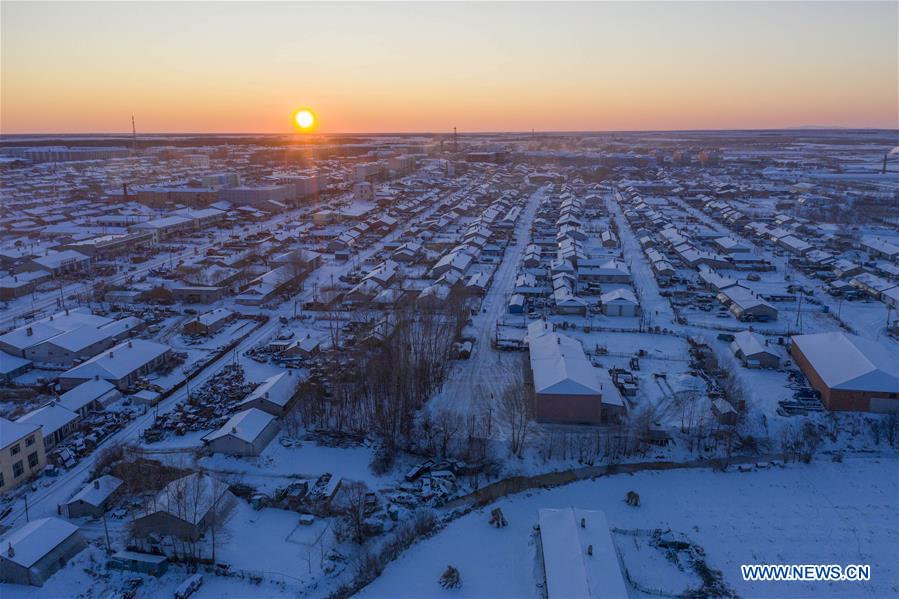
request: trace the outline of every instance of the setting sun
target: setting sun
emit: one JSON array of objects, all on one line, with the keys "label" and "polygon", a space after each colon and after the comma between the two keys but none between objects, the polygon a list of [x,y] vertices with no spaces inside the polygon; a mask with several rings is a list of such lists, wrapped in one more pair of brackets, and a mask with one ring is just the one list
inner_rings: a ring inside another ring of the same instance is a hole
[{"label": "setting sun", "polygon": [[294,121],[299,128],[303,130],[308,130],[315,124],[316,120],[315,116],[309,109],[300,109],[294,113]]}]

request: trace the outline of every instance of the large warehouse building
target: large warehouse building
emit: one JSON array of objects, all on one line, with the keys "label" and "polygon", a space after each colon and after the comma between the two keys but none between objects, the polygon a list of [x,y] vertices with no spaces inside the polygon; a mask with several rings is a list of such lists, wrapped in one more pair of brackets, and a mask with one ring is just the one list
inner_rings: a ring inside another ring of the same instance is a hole
[{"label": "large warehouse building", "polygon": [[608,409],[609,415],[619,415],[623,410],[623,400],[605,371],[595,368],[585,354],[580,341],[553,331],[552,326],[541,319],[530,324],[528,328],[528,338],[531,372],[533,382],[536,420],[543,422],[566,424],[598,424],[602,422],[604,409]]},{"label": "large warehouse building", "polygon": [[880,412],[899,412],[899,361],[880,345],[864,338],[839,332],[794,336],[791,340],[791,353],[796,363],[809,380],[811,386],[820,393],[822,402],[828,410]]}]

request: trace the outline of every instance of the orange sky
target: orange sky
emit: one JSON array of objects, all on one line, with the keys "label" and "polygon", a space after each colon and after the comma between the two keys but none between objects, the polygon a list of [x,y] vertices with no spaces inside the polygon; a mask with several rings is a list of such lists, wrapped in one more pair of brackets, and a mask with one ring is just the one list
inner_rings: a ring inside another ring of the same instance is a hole
[{"label": "orange sky", "polygon": [[320,121],[318,132],[440,131],[561,130],[609,130],[784,127],[813,125],[897,128],[897,4],[893,2],[759,3],[711,2],[428,4],[180,3],[18,3],[1,3],[0,133],[128,132],[133,112],[140,132],[290,132],[293,111],[302,105],[315,109]]}]

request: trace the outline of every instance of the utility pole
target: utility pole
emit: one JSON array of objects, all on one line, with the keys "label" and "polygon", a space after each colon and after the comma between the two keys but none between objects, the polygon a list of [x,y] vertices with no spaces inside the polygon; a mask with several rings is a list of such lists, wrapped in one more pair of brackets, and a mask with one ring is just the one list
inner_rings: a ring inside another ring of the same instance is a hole
[{"label": "utility pole", "polygon": [[28,500],[28,496],[26,493],[24,496],[24,506],[25,510],[26,522],[30,522],[29,509]]},{"label": "utility pole", "polygon": [[111,553],[111,546],[108,528],[106,515],[106,511],[104,509],[103,514],[103,521],[105,537],[107,550],[108,553]]}]

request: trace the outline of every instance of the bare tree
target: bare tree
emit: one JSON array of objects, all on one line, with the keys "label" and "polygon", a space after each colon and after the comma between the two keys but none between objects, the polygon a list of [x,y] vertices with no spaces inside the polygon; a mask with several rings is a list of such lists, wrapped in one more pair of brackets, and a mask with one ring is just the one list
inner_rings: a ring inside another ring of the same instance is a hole
[{"label": "bare tree", "polygon": [[513,455],[520,457],[529,433],[531,429],[534,416],[534,405],[533,390],[525,382],[522,368],[513,371],[513,377],[503,390],[500,399],[500,415],[503,421],[508,425],[510,432],[510,449]]},{"label": "bare tree", "polygon": [[341,486],[336,508],[342,516],[344,525],[346,526],[353,541],[360,545],[366,537],[365,521],[366,517],[366,497],[370,491],[363,482],[348,482],[344,481]]}]

